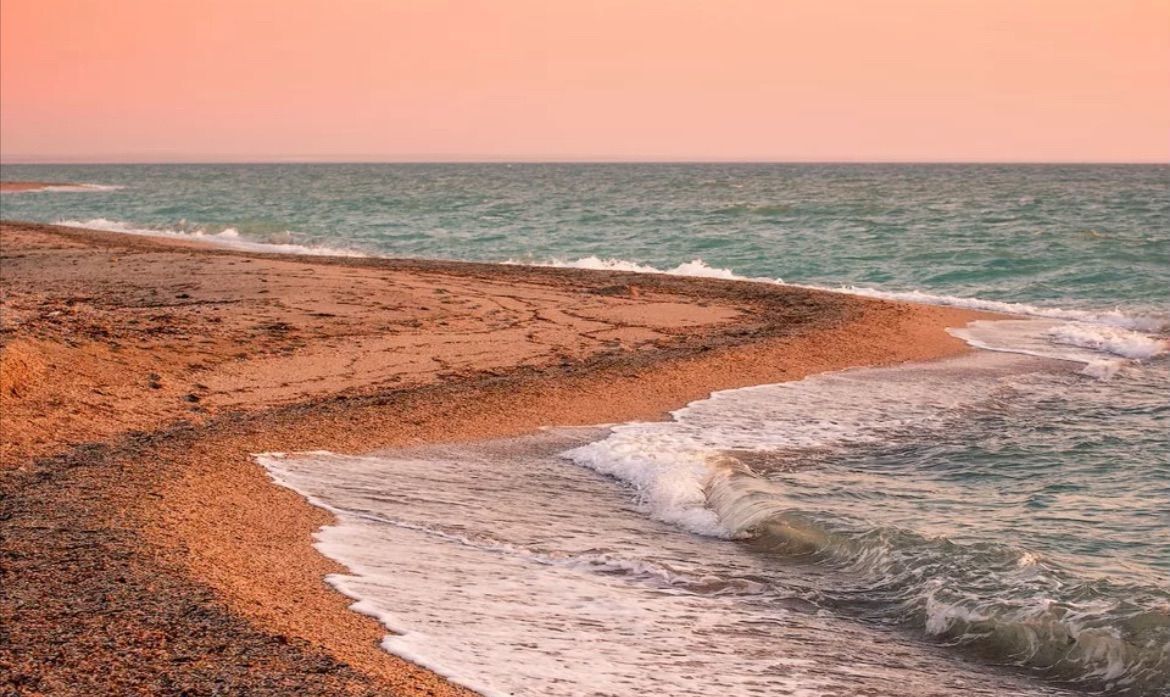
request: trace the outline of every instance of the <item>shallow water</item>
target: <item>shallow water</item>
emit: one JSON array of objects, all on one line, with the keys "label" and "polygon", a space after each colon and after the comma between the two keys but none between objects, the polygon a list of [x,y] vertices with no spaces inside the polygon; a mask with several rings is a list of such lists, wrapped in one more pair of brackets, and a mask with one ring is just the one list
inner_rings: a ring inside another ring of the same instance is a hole
[{"label": "shallow water", "polygon": [[[1166,436],[1129,440],[1124,464],[1107,444],[1142,434],[1145,418],[1170,419],[1160,391],[1131,390],[1124,375],[1106,383],[1077,373],[1068,362],[991,352],[923,366],[849,371],[790,383],[721,392],[675,413],[673,420],[470,445],[348,457],[324,453],[260,457],[278,480],[337,512],[341,522],[320,534],[320,548],[356,572],[330,581],[404,636],[389,639],[386,647],[488,692],[504,694],[632,694],[669,688],[670,694],[856,694],[870,688],[878,694],[1041,694],[1057,687],[1115,694],[1159,694],[1170,680],[1170,528],[1166,506]],[[1062,427],[1084,410],[1111,421],[1114,435]]]},{"label": "shallow water", "polygon": [[964,361],[884,371],[860,371],[719,394],[678,412],[673,421],[513,442],[355,458],[318,454],[264,460],[285,482],[341,511],[342,525],[322,532],[322,547],[356,572],[334,582],[406,635],[389,640],[388,648],[502,693],[567,694],[699,693],[916,694],[1028,694],[1061,689],[1131,695],[1170,694],[1170,364],[1167,360],[1170,289],[1170,167],[1166,166],[728,165],[262,165],[4,166],[2,178],[87,183],[91,188],[2,195],[0,216],[138,233],[189,236],[248,249],[475,259],[751,279],[1022,313],[1027,320],[976,324],[954,333],[986,351]]},{"label": "shallow water", "polygon": [[555,456],[557,451],[581,439],[581,434],[552,433],[528,440],[488,442],[465,448],[432,448],[357,458],[325,454],[263,459],[278,477],[338,512],[341,523],[320,533],[320,548],[355,571],[329,581],[359,602],[354,608],[375,616],[401,634],[386,638],[385,647],[489,695],[780,694],[805,695],[903,694],[914,695],[1056,694],[1014,678],[961,662],[895,631],[868,628],[834,616],[805,599],[813,579],[735,543],[691,535],[644,517],[619,485]]}]

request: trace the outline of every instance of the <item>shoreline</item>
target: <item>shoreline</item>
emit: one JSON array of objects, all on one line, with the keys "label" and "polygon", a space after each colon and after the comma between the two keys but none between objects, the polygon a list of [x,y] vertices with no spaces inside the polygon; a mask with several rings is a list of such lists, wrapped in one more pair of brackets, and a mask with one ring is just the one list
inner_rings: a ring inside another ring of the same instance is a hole
[{"label": "shoreline", "polygon": [[43,191],[60,187],[79,188],[84,188],[85,185],[66,182],[17,181],[0,181],[0,193],[17,193]]},{"label": "shoreline", "polygon": [[[470,694],[381,649],[382,625],[347,608],[350,602],[323,581],[339,567],[312,548],[312,534],[332,517],[271,480],[251,455],[266,450],[327,450],[356,453],[387,447],[518,435],[538,428],[653,419],[715,390],[791,380],[843,368],[933,360],[973,350],[943,330],[996,314],[738,281],[453,262],[283,256],[214,248],[194,243],[19,223],[5,223],[4,360],[6,413],[55,403],[59,418],[33,423],[32,432],[5,443],[0,474],[9,505],[22,521],[50,517],[37,493],[69,498],[66,484],[82,483],[92,495],[61,510],[88,510],[87,524],[122,535],[129,564],[173,581],[176,596],[197,589],[232,628],[230,647],[272,646],[327,658],[328,670],[308,672],[294,658],[269,657],[263,674],[280,676],[272,695],[312,689],[429,694]],[[62,681],[67,671],[37,655],[43,638],[23,627],[13,634],[32,657],[19,674]],[[68,361],[91,392],[86,401],[44,385]],[[250,687],[259,676],[223,667],[217,653],[195,651],[207,674]],[[101,289],[79,301],[74,288],[46,287],[56,270],[65,278]],[[131,657],[103,655],[113,674],[132,676],[127,661],[145,655],[137,647]],[[110,378],[137,370],[140,384],[120,387]],[[144,602],[143,588],[122,582],[127,601]],[[190,626],[176,619],[168,642],[182,641]],[[43,535],[22,524],[29,548]],[[190,679],[197,671],[180,666],[173,674]],[[150,617],[130,622],[157,631]]]}]

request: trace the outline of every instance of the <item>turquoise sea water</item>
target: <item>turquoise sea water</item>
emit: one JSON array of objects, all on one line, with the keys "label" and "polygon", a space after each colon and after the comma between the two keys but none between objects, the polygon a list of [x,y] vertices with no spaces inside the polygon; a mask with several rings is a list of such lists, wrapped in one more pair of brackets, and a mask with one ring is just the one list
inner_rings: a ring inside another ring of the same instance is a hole
[{"label": "turquoise sea water", "polygon": [[[260,165],[4,166],[2,179],[88,183],[88,188],[3,195],[2,218],[74,224],[148,234],[197,235],[230,246],[569,265],[764,279],[945,303],[1022,310],[1030,320],[974,327],[963,338],[990,350],[963,364],[828,376],[801,383],[726,393],[694,404],[666,424],[627,425],[541,458],[515,456],[536,473],[520,502],[499,503],[498,519],[473,517],[466,506],[440,506],[472,483],[455,464],[444,491],[418,492],[413,509],[366,499],[370,484],[412,471],[393,453],[359,463],[319,456],[268,464],[284,482],[341,512],[343,524],[326,539],[356,574],[344,589],[394,625],[377,601],[414,592],[346,539],[465,556],[488,576],[529,569],[532,560],[607,554],[607,565],[569,564],[582,594],[606,597],[629,613],[646,606],[646,568],[662,569],[721,588],[766,587],[708,602],[699,582],[665,582],[692,605],[658,613],[655,641],[599,633],[596,646],[623,647],[605,660],[630,659],[629,671],[608,676],[607,689],[622,695],[652,688],[636,682],[641,670],[677,686],[676,693],[785,693],[842,694],[899,683],[832,682],[831,676],[852,675],[841,659],[799,641],[818,632],[854,632],[818,625],[825,618],[955,658],[950,669],[929,658],[906,659],[908,675],[961,674],[965,683],[909,683],[906,694],[965,694],[986,666],[1025,683],[997,693],[1049,689],[1137,695],[1170,695],[1170,381],[1166,337],[1170,311],[1170,166],[827,165],[419,165]],[[533,660],[522,647],[554,641],[517,618],[515,655],[470,643],[455,660],[425,642],[428,629],[452,618],[398,617],[419,639],[389,646],[483,690],[586,693],[555,660]],[[519,514],[516,507],[571,486],[594,521],[616,507],[565,467],[600,474],[646,521],[638,546],[628,539],[633,522],[568,530],[556,544],[534,533],[567,521]],[[739,657],[708,656],[741,679],[704,683],[662,656],[687,655],[699,663],[707,644],[667,645],[694,616],[726,619],[710,632]],[[796,661],[830,661],[801,679],[788,666],[783,681],[743,657],[781,653]],[[489,624],[509,623],[508,591],[476,594],[475,613],[499,608]],[[536,668],[516,687],[491,666],[532,660]],[[761,615],[760,606],[788,613],[796,600],[814,609],[815,621]],[[560,576],[526,586],[551,593],[570,582]],[[864,637],[849,645],[856,661],[873,649]],[[576,632],[620,620],[581,620]]]}]

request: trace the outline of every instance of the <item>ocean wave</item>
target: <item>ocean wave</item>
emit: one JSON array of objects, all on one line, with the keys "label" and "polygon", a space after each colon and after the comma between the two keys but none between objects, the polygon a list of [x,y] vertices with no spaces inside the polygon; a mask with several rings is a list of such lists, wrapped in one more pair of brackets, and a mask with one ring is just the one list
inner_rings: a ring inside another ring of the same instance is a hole
[{"label": "ocean wave", "polygon": [[[884,448],[911,438],[917,442],[954,429],[958,424],[1018,393],[1043,395],[1044,378],[1028,376],[1048,364],[1013,355],[1014,351],[981,354],[913,368],[866,369],[812,377],[801,381],[720,392],[673,413],[673,421],[627,424],[613,428],[609,437],[564,452],[564,458],[627,483],[645,514],[698,534],[740,541],[763,553],[834,569],[857,584],[819,590],[811,601],[881,622],[902,624],[1000,662],[1018,665],[1057,680],[1103,686],[1120,694],[1141,695],[1170,679],[1170,615],[1158,591],[1078,578],[1036,552],[999,541],[957,543],[945,536],[850,517],[850,513],[803,504],[786,474],[776,481],[762,473],[787,471],[810,453],[845,453],[859,446]],[[1051,331],[1068,340],[1096,344],[1085,328],[1036,319],[975,324],[1009,324],[1008,336],[1025,335],[1047,347],[1044,338]],[[1104,333],[1115,338],[1104,347],[1069,347],[1084,357],[1104,349],[1149,357],[1154,352],[1132,336]],[[939,483],[900,482],[904,496],[934,500],[962,494],[938,489]],[[851,473],[837,483],[830,472],[818,471],[817,487],[858,487]],[[873,481],[874,487],[895,487],[893,482]]]},{"label": "ocean wave", "polygon": [[711,476],[703,450],[672,447],[658,449],[639,439],[626,436],[620,444],[612,437],[567,451],[563,455],[577,464],[617,479],[633,487],[641,507],[651,517],[701,535],[730,539],[738,536],[738,531],[727,526],[707,504],[706,484]]},{"label": "ocean wave", "polygon": [[[614,468],[601,465],[598,450],[570,452],[574,461],[635,483],[642,490],[686,491],[682,497],[651,495],[652,516],[698,533],[748,541],[757,552],[801,559],[839,571],[862,584],[856,588],[818,591],[813,602],[883,622],[910,625],[951,645],[966,647],[988,658],[1039,672],[1053,679],[1105,687],[1120,694],[1145,694],[1170,680],[1170,612],[1141,588],[1130,589],[1123,600],[1110,584],[1079,581],[1032,552],[1003,544],[966,545],[895,528],[852,529],[822,515],[794,512],[776,484],[760,476],[728,454],[706,455],[705,470],[688,481],[682,472],[699,464],[698,453],[686,468],[638,470],[630,465],[634,458],[617,458],[626,464]],[[700,517],[695,491],[699,491],[715,523]],[[681,506],[681,511],[663,511],[662,506]]]},{"label": "ocean wave", "polygon": [[1083,374],[1099,379],[1109,379],[1127,365],[1160,357],[1170,351],[1170,340],[1127,329],[1084,322],[1063,322],[1040,319],[1028,320],[979,320],[964,327],[948,330],[951,334],[978,348],[1081,363]]},{"label": "ocean wave", "polygon": [[[852,445],[882,443],[892,433],[927,429],[952,417],[958,407],[987,400],[1001,387],[998,378],[1015,373],[1030,360],[1003,352],[910,368],[860,369],[810,377],[803,380],[720,391],[671,413],[670,422],[632,423],[613,427],[608,437],[565,451],[562,456],[580,465],[625,482],[632,487],[643,510],[652,517],[702,535],[732,539],[744,536],[754,523],[741,512],[731,517],[712,504],[712,482],[724,472],[711,464],[714,456],[725,451],[768,452],[816,451]],[[956,379],[954,371],[960,371],[965,379]]]},{"label": "ocean wave", "polygon": [[[227,227],[217,230],[199,226],[187,227],[181,224],[175,227],[141,227],[127,222],[99,218],[86,220],[61,220],[54,223],[61,226],[145,236],[198,241],[226,248],[253,252],[326,256],[365,257],[366,254],[350,249],[275,241],[252,240],[242,236],[237,228]],[[291,237],[293,233],[286,231],[278,237],[285,238]]]},{"label": "ocean wave", "polygon": [[1136,332],[1107,327],[1101,327],[1084,324],[1066,324],[1049,331],[1048,336],[1054,343],[1090,349],[1136,360],[1145,360],[1164,354],[1170,349],[1170,340],[1147,336]]},{"label": "ocean wave", "polygon": [[723,279],[724,280],[742,280],[775,283],[784,283],[779,279],[742,277],[729,269],[708,266],[702,259],[696,259],[668,269],[660,269],[652,266],[615,258],[602,258],[595,255],[572,260],[552,260],[544,262],[537,262],[509,259],[502,263],[513,265],[612,271]]},{"label": "ocean wave", "polygon": [[1165,331],[1170,325],[1167,317],[1130,314],[1121,310],[1083,310],[1046,307],[1029,304],[926,293],[922,291],[890,291],[854,286],[847,286],[835,290],[862,296],[986,311],[1004,314],[1067,320],[1152,332]]},{"label": "ocean wave", "polygon": [[[761,593],[766,588],[763,584],[737,580],[719,583],[709,578],[697,578],[683,574],[665,565],[605,552],[591,552],[570,553],[534,550],[497,539],[489,534],[470,534],[458,528],[450,528],[439,523],[414,523],[369,512],[339,508],[319,499],[310,499],[313,504],[339,516],[388,525],[421,533],[431,537],[486,552],[517,558],[539,565],[560,567],[588,573],[622,576],[632,581],[659,588],[667,588],[709,595],[748,595]],[[254,455],[256,462],[266,469],[276,484],[297,490],[297,486],[283,473],[288,459],[306,456],[339,457],[331,452],[318,451],[297,453],[269,452]]]},{"label": "ocean wave", "polygon": [[1001,543],[961,544],[900,529],[877,527],[854,529],[822,516],[801,514],[788,509],[774,484],[726,454],[711,459],[712,474],[706,485],[709,503],[726,525],[739,528],[760,552],[811,561],[844,572],[848,578],[860,579],[859,587],[822,591],[817,602],[877,620],[913,626],[951,645],[967,647],[995,660],[1034,670],[1055,679],[1102,686],[1122,694],[1143,694],[1170,681],[1170,612],[1152,593],[1136,587],[1127,590],[1128,599],[1121,599],[1115,586],[1077,580],[1032,552]]}]

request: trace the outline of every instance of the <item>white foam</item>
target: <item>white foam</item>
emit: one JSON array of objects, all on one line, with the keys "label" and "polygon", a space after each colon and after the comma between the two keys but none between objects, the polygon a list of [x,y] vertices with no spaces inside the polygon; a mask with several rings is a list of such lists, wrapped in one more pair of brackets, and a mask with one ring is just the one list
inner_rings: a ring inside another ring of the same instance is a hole
[{"label": "white foam", "polygon": [[634,262],[613,258],[604,259],[597,256],[589,256],[573,260],[556,260],[540,263],[510,259],[502,263],[513,265],[523,265],[592,270],[618,271],[720,279],[729,280],[747,280],[774,283],[782,283],[780,279],[760,278],[749,278],[738,275],[730,269],[711,267],[701,259],[696,259],[665,270]]},{"label": "white foam", "polygon": [[[168,228],[142,228],[125,222],[100,218],[81,221],[77,220],[64,220],[54,223],[61,226],[163,238],[193,240],[208,243],[227,248],[253,252],[323,256],[363,257],[368,256],[351,249],[305,245],[290,243],[272,243],[248,240],[242,237],[237,229],[230,227],[214,232],[199,227],[188,230]],[[292,234],[286,231],[285,235]]]},{"label": "white foam", "polygon": [[862,369],[809,377],[804,380],[723,391],[673,412],[671,421],[627,424],[613,428],[609,437],[567,451],[564,456],[581,465],[626,482],[635,490],[640,506],[649,516],[705,536],[732,538],[743,536],[760,516],[713,506],[710,492],[722,473],[721,455],[728,451],[789,452],[882,441],[891,433],[926,428],[952,417],[957,407],[987,398],[999,385],[994,378],[1032,363],[1003,353],[978,356],[904,368]]},{"label": "white foam", "polygon": [[1165,317],[1137,316],[1128,314],[1120,310],[1098,311],[1045,307],[1024,303],[1018,303],[926,293],[922,291],[886,291],[863,287],[849,286],[838,290],[853,294],[876,298],[964,308],[991,312],[1075,321],[1146,331],[1163,331],[1169,326]]},{"label": "white foam", "polygon": [[[450,457],[438,448],[430,458],[347,457],[328,453],[268,454],[257,457],[277,482],[300,492],[338,516],[338,523],[317,533],[319,550],[344,562],[353,574],[333,574],[326,580],[356,602],[351,608],[376,618],[396,634],[385,637],[383,648],[485,695],[544,694],[640,694],[659,684],[674,694],[708,694],[716,686],[763,679],[783,693],[812,695],[820,679],[801,670],[809,660],[785,656],[764,662],[738,658],[733,646],[713,646],[686,631],[697,614],[725,612],[734,607],[724,594],[695,592],[705,579],[677,572],[649,559],[640,559],[608,530],[615,522],[604,517],[615,500],[583,496],[552,525],[543,506],[531,507],[534,480],[522,475],[524,492],[507,482],[511,468],[499,468],[499,453]],[[590,485],[567,467],[545,459],[545,466],[570,477],[546,481],[544,495]],[[786,675],[766,675],[775,665],[784,665]],[[530,535],[538,530],[540,542],[535,546]],[[540,474],[522,466],[519,474]],[[694,671],[691,661],[705,667]]]},{"label": "white foam", "polygon": [[1124,366],[1125,362],[1120,360],[1100,359],[1096,359],[1086,363],[1080,372],[1085,375],[1103,381],[1113,378]]},{"label": "white foam", "polygon": [[1131,330],[1082,322],[1065,323],[1051,320],[1022,320],[976,321],[962,328],[948,330],[951,334],[978,348],[1083,363],[1082,373],[1100,379],[1109,379],[1129,363],[1158,357],[1170,351],[1170,341]]},{"label": "white foam", "polygon": [[1163,354],[1170,350],[1170,341],[1122,329],[1089,325],[1082,323],[1062,325],[1051,330],[1047,336],[1055,343],[1084,348],[1137,360],[1149,359]]},{"label": "white foam", "polygon": [[621,480],[634,487],[644,510],[654,518],[703,535],[718,537],[735,537],[738,531],[725,528],[716,513],[707,507],[706,488],[712,473],[707,464],[709,452],[695,447],[684,440],[656,443],[658,435],[640,423],[615,428],[615,436],[566,452],[566,456],[578,464]]},{"label": "white foam", "polygon": [[[975,673],[899,637],[881,633],[783,602],[800,598],[770,576],[768,558],[650,521],[628,506],[627,490],[554,456],[556,452],[599,434],[568,436],[563,432],[507,441],[429,447],[361,456],[320,453],[268,454],[257,457],[276,480],[336,514],[336,522],[317,533],[317,548],[349,569],[326,580],[355,602],[352,609],[376,618],[394,633],[381,646],[485,695],[669,695],[754,694],[817,695],[888,694],[905,685],[907,695],[1019,694],[987,673]],[[894,665],[887,660],[892,648],[900,658]]]}]

